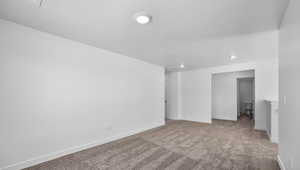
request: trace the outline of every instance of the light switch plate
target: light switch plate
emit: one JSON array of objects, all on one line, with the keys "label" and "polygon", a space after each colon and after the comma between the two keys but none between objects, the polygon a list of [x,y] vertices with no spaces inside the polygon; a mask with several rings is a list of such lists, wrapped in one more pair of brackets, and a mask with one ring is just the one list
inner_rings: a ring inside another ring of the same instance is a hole
[{"label": "light switch plate", "polygon": [[286,104],[287,103],[287,99],[286,96],[283,96],[283,104]]}]

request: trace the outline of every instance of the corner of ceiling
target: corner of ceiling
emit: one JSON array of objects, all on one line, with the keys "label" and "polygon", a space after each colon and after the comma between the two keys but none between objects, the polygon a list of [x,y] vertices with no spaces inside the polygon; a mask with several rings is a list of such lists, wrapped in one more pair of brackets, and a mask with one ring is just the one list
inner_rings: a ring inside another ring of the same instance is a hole
[{"label": "corner of ceiling", "polygon": [[285,15],[290,3],[290,0],[285,0],[288,1],[284,4],[286,4],[280,17],[279,23],[278,26],[279,31],[280,30],[283,23],[283,21],[285,17]]}]

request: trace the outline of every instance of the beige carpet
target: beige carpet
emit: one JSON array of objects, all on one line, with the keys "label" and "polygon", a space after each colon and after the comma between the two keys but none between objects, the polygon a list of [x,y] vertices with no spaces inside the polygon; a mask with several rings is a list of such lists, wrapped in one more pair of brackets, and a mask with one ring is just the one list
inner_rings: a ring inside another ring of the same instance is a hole
[{"label": "beige carpet", "polygon": [[104,170],[134,169],[155,170],[167,169],[170,170],[264,170],[279,170],[276,160],[277,149],[277,145],[269,143],[265,132],[257,131],[253,130],[252,122],[246,117],[244,117],[237,122],[214,120],[211,125],[185,121],[168,121],[166,125],[146,132],[86,150],[26,169],[31,170]]}]

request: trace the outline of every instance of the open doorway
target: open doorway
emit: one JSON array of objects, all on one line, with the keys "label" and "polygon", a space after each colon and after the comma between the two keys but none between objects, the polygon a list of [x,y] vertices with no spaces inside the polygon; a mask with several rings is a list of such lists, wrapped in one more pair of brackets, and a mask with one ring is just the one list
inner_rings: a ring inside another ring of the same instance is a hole
[{"label": "open doorway", "polygon": [[252,120],[254,119],[255,103],[255,81],[254,77],[248,77],[246,78],[238,78],[237,81],[237,118],[239,118],[242,116],[246,116],[250,118]]},{"label": "open doorway", "polygon": [[254,70],[248,70],[244,71],[240,71],[221,73],[212,74],[212,119],[238,121],[241,115],[247,116],[247,120],[250,120],[250,116],[253,120],[254,116],[255,90],[255,74]]}]

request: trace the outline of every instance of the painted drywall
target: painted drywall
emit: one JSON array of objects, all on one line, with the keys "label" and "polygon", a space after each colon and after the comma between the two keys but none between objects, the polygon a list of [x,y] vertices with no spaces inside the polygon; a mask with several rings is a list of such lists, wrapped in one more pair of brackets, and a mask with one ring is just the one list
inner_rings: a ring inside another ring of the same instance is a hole
[{"label": "painted drywall", "polygon": [[44,33],[5,21],[0,20],[0,79],[0,167],[6,167],[12,164],[11,169],[18,169],[31,164],[94,145],[103,143],[116,138],[126,136],[140,131],[159,126],[164,124],[164,71],[162,67],[150,64],[131,58]]},{"label": "painted drywall", "polygon": [[266,116],[267,108],[266,104],[264,100],[268,99],[266,100],[278,101],[279,91],[279,76],[278,63],[278,59],[276,58],[277,59],[267,61],[267,60],[261,62],[257,62],[255,69],[255,128],[257,129],[266,130]]},{"label": "painted drywall", "polygon": [[[180,72],[181,78],[181,90],[180,97],[181,102],[180,111],[183,119],[202,122],[211,122],[211,105],[212,100],[211,87],[211,78],[212,74],[248,70],[254,69],[255,71],[255,126],[256,129],[266,130],[266,105],[264,101],[265,99],[278,100],[278,31],[271,31],[267,32],[254,34],[247,36],[247,40],[245,40],[244,36],[236,37],[235,38],[234,42],[239,45],[238,51],[232,46],[232,53],[227,56],[224,56],[224,60],[229,61],[229,56],[233,54],[239,57],[238,61],[232,61],[238,63],[214,67],[212,67]],[[255,59],[255,57],[247,62],[241,62],[245,56],[249,57],[254,56],[262,56]],[[205,49],[211,52],[214,48]],[[224,43],[221,45],[227,44],[224,38]],[[248,40],[252,40],[250,44]]]},{"label": "painted drywall", "polygon": [[[238,91],[237,83],[237,79],[242,78],[249,78],[254,77],[254,72],[252,69],[251,71],[231,72],[227,73],[213,74],[212,77],[212,118],[214,119],[233,120],[237,120],[237,104],[238,106],[237,99],[237,89]],[[240,97],[244,97],[244,93],[240,93]]]},{"label": "painted drywall", "polygon": [[[211,83],[213,74],[231,72],[250,70],[255,70],[255,129],[266,130],[266,105],[264,101],[266,99],[278,100],[278,66],[277,51],[273,51],[275,57],[273,59],[265,60],[261,60],[253,62],[228,65],[221,66],[187,71],[177,72],[177,74],[180,74],[181,78],[180,84],[181,88],[179,96],[180,100],[180,107],[178,107],[180,114],[181,112],[182,119],[194,121],[210,123],[211,122],[212,104],[212,87]],[[275,50],[273,49],[269,49],[270,51]]]},{"label": "painted drywall", "polygon": [[180,74],[177,74],[173,72],[167,72],[165,76],[166,78],[166,118],[175,120],[180,119],[181,116],[180,115],[179,110],[177,106],[178,106],[180,102],[179,99],[180,88],[179,87],[180,84],[178,83],[180,80]]},{"label": "painted drywall", "polygon": [[299,150],[300,138],[299,134],[300,126],[300,113],[299,94],[300,81],[299,77],[300,69],[300,50],[299,46],[300,42],[300,22],[299,18],[300,14],[300,0],[290,0],[289,8],[288,7],[284,18],[282,22],[280,33],[279,54],[279,73],[280,77],[279,86],[280,95],[279,108],[279,155],[284,165],[287,170],[300,170],[300,148]]},{"label": "painted drywall", "polygon": [[192,71],[177,73],[181,75],[181,81],[179,82],[181,85],[181,93],[179,94],[180,102],[181,100],[181,105],[180,112],[182,116],[182,119],[186,120],[202,122],[209,123],[211,123],[211,74],[207,71],[209,70],[199,70],[195,71]]},{"label": "painted drywall", "polygon": [[234,73],[224,73],[220,74],[216,74],[212,76],[212,118],[214,119],[233,120],[237,120],[237,108],[236,104],[237,98],[236,100],[237,95],[236,90],[236,80],[234,77]]}]

